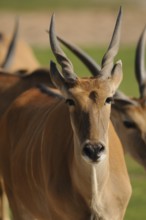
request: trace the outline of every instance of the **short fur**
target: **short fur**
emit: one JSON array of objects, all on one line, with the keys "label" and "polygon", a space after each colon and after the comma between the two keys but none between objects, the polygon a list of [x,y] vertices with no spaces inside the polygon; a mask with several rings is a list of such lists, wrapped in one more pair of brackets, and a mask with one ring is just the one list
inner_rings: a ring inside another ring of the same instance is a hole
[{"label": "short fur", "polygon": [[[107,155],[106,159],[94,165],[86,163],[82,158],[80,149],[78,149],[81,154],[76,155],[74,143],[74,133],[70,121],[70,114],[68,108],[63,100],[58,100],[41,93],[36,89],[32,89],[16,99],[2,119],[0,130],[0,166],[2,177],[3,175],[6,190],[15,220],[37,219],[44,220],[75,220],[89,220],[92,215],[96,220],[103,219],[122,220],[131,194],[131,188],[124,160],[122,148],[118,138],[111,124],[109,127],[109,148],[106,149]],[[97,137],[92,132],[91,137]],[[71,91],[75,94],[76,90]]]}]

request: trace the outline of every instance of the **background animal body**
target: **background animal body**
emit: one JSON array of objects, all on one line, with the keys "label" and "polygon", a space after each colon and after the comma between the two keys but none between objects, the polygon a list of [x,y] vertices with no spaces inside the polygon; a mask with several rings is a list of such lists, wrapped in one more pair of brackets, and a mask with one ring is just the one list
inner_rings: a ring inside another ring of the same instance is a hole
[{"label": "background animal body", "polygon": [[0,72],[0,106],[1,104],[0,113],[0,118],[2,115],[7,109],[10,105],[15,99],[17,97],[22,93],[27,90],[31,88],[39,86],[41,83],[47,86],[54,87],[54,86],[51,81],[48,69],[40,68],[39,68],[34,71],[28,73],[30,74],[22,74],[18,71],[17,75],[16,73],[11,74],[6,72]]},{"label": "background animal body", "polygon": [[[21,73],[13,74],[13,75],[2,71],[1,73],[0,71],[0,107],[1,105],[0,112],[0,119],[3,115],[7,110],[13,101],[21,94],[25,91],[31,88],[33,88],[39,86],[41,82],[42,83],[47,86],[53,86],[50,79],[49,70],[45,69],[37,69],[37,70],[27,75],[21,75]],[[5,197],[3,185],[1,180],[0,186],[1,190],[1,192],[0,199],[2,204],[0,208],[0,215],[1,215],[5,216],[6,220],[7,220],[6,216],[9,216],[7,208],[8,209],[5,204]]]}]

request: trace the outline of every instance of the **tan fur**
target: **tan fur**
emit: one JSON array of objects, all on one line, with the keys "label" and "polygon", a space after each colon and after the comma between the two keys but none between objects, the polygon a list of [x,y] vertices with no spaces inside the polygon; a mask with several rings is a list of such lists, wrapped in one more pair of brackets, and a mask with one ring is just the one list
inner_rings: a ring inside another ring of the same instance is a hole
[{"label": "tan fur", "polygon": [[[23,94],[15,100],[2,119],[0,123],[0,168],[4,181],[6,190],[15,220],[32,220],[36,219],[41,220],[89,220],[92,215],[97,220],[103,219],[104,220],[122,220],[131,194],[131,188],[124,160],[122,148],[118,138],[110,122],[109,128],[108,127],[110,110],[110,106],[103,106],[108,93],[112,92],[108,86],[109,82],[104,82],[98,91],[99,82],[94,80],[96,87],[89,83],[88,91],[90,95],[91,89],[97,92],[102,104],[94,103],[88,95],[79,96],[86,93],[80,91],[85,89],[83,85],[87,83],[81,79],[79,84],[69,90],[70,97],[74,98],[78,104],[76,110],[67,107],[64,100],[58,100],[40,93],[37,89],[33,89]],[[94,140],[105,140],[106,146],[106,158],[94,164],[87,163],[81,156],[81,142],[85,141],[80,139],[81,132],[84,131],[83,122],[77,123],[75,111],[81,112],[80,117],[85,109],[89,111],[90,118],[92,118],[98,108],[97,114],[101,112],[96,126],[91,119],[91,127],[96,131],[91,131],[89,137]],[[97,195],[94,200],[92,199],[95,190]],[[81,130],[79,134],[77,132],[79,124]],[[82,99],[87,104],[82,104]],[[106,92],[105,88],[109,88]]]},{"label": "tan fur", "polygon": [[[48,86],[53,86],[50,79],[49,70],[45,69],[37,69],[37,70],[28,75],[22,75],[18,73],[16,74],[12,74],[1,71],[0,74],[0,118],[1,118],[3,114],[14,100],[16,98],[22,93],[30,88],[36,87],[38,84],[42,83]],[[7,214],[8,216],[8,210],[7,212],[5,211],[9,208],[5,208],[5,205],[2,204],[0,207],[0,215],[6,216]],[[2,183],[0,183],[0,190],[2,191],[0,197],[1,198],[3,204],[3,196],[5,199],[4,190],[2,186]],[[6,219],[7,220],[8,218],[9,217],[6,218],[4,217],[4,220]]]},{"label": "tan fur", "polygon": [[13,74],[0,71],[0,114],[0,118],[2,115],[13,101],[17,97],[22,93],[30,88],[38,86],[38,85],[43,83],[43,84],[48,86],[53,87],[53,85],[50,78],[49,71],[50,70],[45,69],[41,68],[43,69],[37,69],[29,74],[29,75],[22,74],[22,75],[18,73],[13,73]]},{"label": "tan fur", "polygon": [[[121,141],[124,148],[125,153],[129,153],[132,157],[146,169],[146,122],[145,124],[146,118],[146,107],[145,102],[146,104],[146,99],[144,98],[142,99],[133,99],[136,104],[127,104],[120,108],[117,108],[113,105],[111,117],[113,123]],[[125,127],[124,122],[126,120],[131,122],[135,124],[135,128],[129,128]]]}]

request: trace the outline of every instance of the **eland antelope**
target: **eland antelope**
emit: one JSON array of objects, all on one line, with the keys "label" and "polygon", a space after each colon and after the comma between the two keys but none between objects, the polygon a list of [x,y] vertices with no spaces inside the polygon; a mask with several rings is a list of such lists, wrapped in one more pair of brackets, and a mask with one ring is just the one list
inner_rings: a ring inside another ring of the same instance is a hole
[{"label": "eland antelope", "polygon": [[100,73],[93,77],[89,78],[80,78],[74,73],[73,66],[71,62],[60,47],[56,37],[54,26],[54,16],[52,16],[49,34],[52,51],[62,68],[61,74],[54,62],[50,63],[50,74],[53,82],[62,94],[63,98],[60,100],[42,93],[37,89],[31,89],[24,93],[15,100],[1,119],[0,124],[0,169],[13,216],[15,220],[75,220],[101,220],[122,220],[131,194],[131,187],[124,159],[123,150],[118,137],[110,121],[110,111],[112,98],[122,79],[122,67],[121,62],[114,63],[114,58],[118,51],[120,34],[121,14],[120,9],[112,39],[109,47],[103,58],[102,67]]},{"label": "eland antelope", "polygon": [[[146,118],[146,74],[144,56],[146,36],[146,27],[145,27],[139,39],[137,46],[135,60],[135,72],[139,87],[140,94],[140,98],[133,98],[126,96],[123,92],[117,91],[114,97],[114,101],[112,106],[111,119],[116,130],[119,136],[123,146],[125,152],[129,153],[133,158],[145,168],[146,168],[146,122],[145,124]],[[69,49],[82,61],[92,74],[92,75],[96,75],[96,73],[100,72],[100,66],[87,54],[81,49],[59,37],[58,36],[58,40]]]}]

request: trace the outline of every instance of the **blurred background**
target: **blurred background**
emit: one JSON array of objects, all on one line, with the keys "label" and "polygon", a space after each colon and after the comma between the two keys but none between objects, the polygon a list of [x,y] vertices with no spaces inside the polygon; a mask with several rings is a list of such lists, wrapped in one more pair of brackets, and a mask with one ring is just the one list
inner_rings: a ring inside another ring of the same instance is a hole
[{"label": "blurred background", "polygon": [[[146,24],[146,0],[96,0],[27,0],[0,0],[0,30],[8,35],[12,35],[16,17],[18,17],[20,26],[19,29],[19,38],[25,40],[30,45],[33,50],[34,54],[41,64],[41,65],[49,67],[49,60],[54,59],[51,54],[50,49],[48,35],[46,31],[48,30],[51,16],[53,12],[55,12],[56,18],[56,31],[58,35],[71,42],[79,46],[87,52],[100,64],[102,56],[107,48],[110,41],[119,7],[121,4],[123,8],[123,20],[120,51],[116,59],[121,59],[123,63],[124,74],[124,78],[120,88],[123,91],[128,95],[136,97],[139,95],[138,90],[138,86],[135,77],[134,70],[135,48],[140,35]],[[125,220],[146,220],[146,174],[142,167],[141,167],[129,157],[127,155],[126,160],[129,173],[133,189],[133,194],[126,213]],[[78,60],[75,56],[65,49],[65,51],[73,62],[76,72],[81,75],[90,74],[87,70]]]}]

